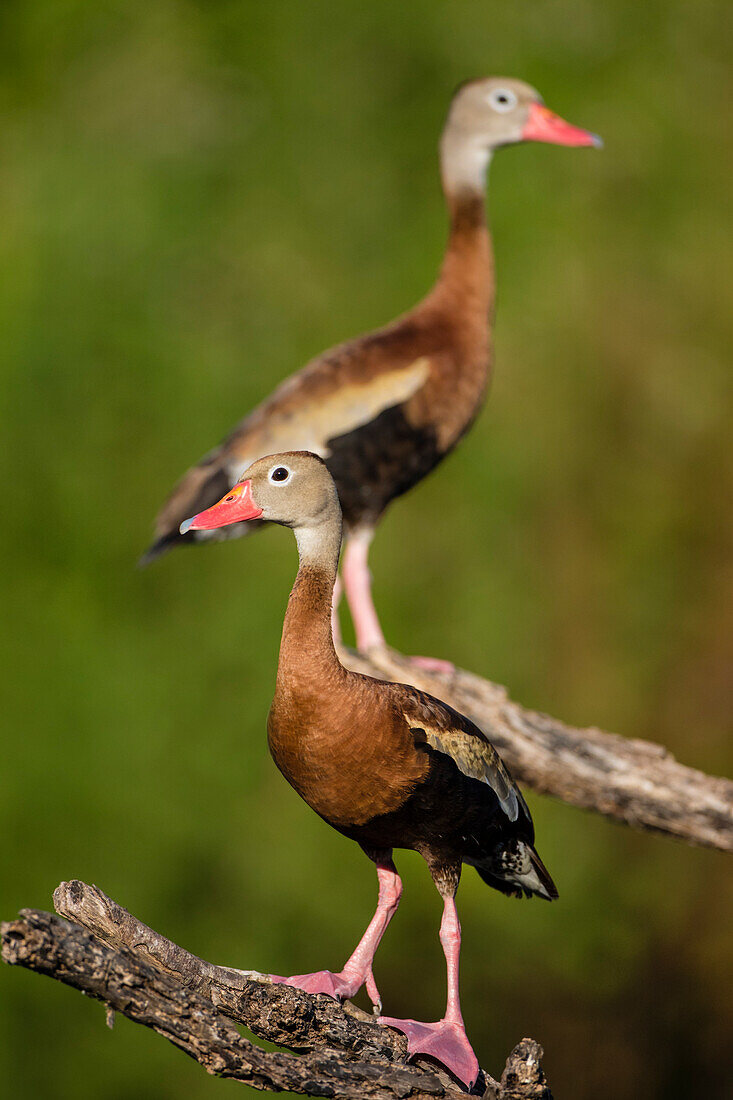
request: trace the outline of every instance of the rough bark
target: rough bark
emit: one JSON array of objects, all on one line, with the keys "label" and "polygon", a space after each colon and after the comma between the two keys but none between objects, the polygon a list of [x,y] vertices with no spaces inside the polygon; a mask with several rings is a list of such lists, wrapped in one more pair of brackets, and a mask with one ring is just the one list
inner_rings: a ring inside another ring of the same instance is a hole
[{"label": "rough bark", "polygon": [[[238,1080],[264,1091],[285,1091],[350,1100],[455,1100],[467,1094],[440,1069],[406,1064],[405,1039],[352,1006],[341,1006],[326,996],[314,997],[295,989],[270,983],[263,976],[213,965],[194,956],[145,925],[95,887],[76,881],[61,884],[53,896],[57,911],[74,921],[37,910],[22,910],[19,919],[0,925],[3,961],[49,975],[107,1004],[109,1015],[117,1012],[160,1033],[213,1074]],[[542,1050],[534,1040],[524,1039],[510,1055],[500,1083],[482,1073],[473,1094],[496,1100],[552,1100],[540,1064]],[[300,1053],[300,1058],[283,1052],[266,1053],[241,1035],[234,1022],[246,1025],[254,1034]]]},{"label": "rough bark", "polygon": [[642,740],[626,738],[594,728],[576,729],[546,715],[526,709],[508,698],[505,688],[458,668],[451,674],[425,672],[394,651],[381,649],[366,656],[343,648],[339,656],[349,668],[384,679],[409,683],[440,698],[471,718],[488,736],[520,783],[578,807],[595,811],[632,826],[671,835],[693,844],[733,852],[733,781],[705,774],[680,764],[663,746]]},{"label": "rough bark", "polygon": [[[159,1032],[213,1073],[241,1080],[258,1089],[355,1100],[455,1100],[466,1093],[441,1069],[426,1062],[407,1066],[405,1037],[380,1025],[357,1008],[269,982],[264,976],[208,964],[150,929],[96,888],[78,882],[62,883],[53,896],[57,912],[68,920],[35,910],[23,910],[19,919],[2,925],[3,961],[44,973],[103,1001],[112,1015],[116,1011]],[[536,790],[628,824],[727,851],[733,850],[733,783],[681,765],[662,746],[593,729],[578,730],[510,701],[504,688],[459,669],[450,674],[427,673],[390,650],[364,656],[344,649],[341,656],[347,666],[374,676],[410,683],[439,697],[471,717],[485,731],[520,781]],[[540,1063],[542,1050],[534,1040],[524,1039],[510,1055],[499,1083],[482,1073],[475,1094],[494,1100],[552,1100]],[[266,1053],[240,1035],[234,1023],[244,1024],[256,1035],[300,1054]]]}]

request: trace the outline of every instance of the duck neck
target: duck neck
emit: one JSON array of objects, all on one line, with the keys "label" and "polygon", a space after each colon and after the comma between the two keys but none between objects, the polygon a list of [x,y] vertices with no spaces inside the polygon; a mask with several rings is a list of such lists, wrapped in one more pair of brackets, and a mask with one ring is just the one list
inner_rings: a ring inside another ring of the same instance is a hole
[{"label": "duck neck", "polygon": [[337,573],[342,531],[340,516],[314,527],[297,528],[295,532],[299,554],[299,569],[289,600],[284,622],[278,668],[278,688],[303,686],[317,689],[319,680],[344,671],[336,653],[333,641],[331,617],[334,587]]},{"label": "duck neck", "polygon": [[457,132],[450,124],[446,129],[441,140],[440,155],[442,183],[450,218],[449,240],[435,291],[439,299],[448,298],[451,308],[486,317],[492,313],[494,301],[494,269],[492,245],[486,217],[486,178],[492,152],[469,135]]}]

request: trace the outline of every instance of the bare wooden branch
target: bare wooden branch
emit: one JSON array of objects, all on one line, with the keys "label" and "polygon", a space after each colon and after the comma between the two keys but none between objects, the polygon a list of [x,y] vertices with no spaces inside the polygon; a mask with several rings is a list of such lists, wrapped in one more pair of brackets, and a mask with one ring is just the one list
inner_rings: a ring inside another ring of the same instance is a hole
[{"label": "bare wooden branch", "polygon": [[[106,1003],[109,1017],[116,1011],[159,1032],[214,1074],[241,1080],[260,1090],[288,1091],[347,1100],[457,1100],[465,1094],[446,1072],[426,1061],[407,1066],[405,1038],[355,1007],[270,982],[262,975],[217,966],[201,960],[146,926],[96,888],[76,881],[61,884],[54,895],[57,912],[75,923],[35,910],[22,910],[20,919],[1,925],[3,961],[50,975]],[[367,674],[412,684],[439,697],[471,717],[487,733],[520,781],[539,791],[632,825],[725,851],[733,851],[733,782],[680,765],[664,747],[591,728],[580,730],[511,702],[504,688],[462,670],[449,674],[427,673],[390,650],[364,655],[342,650],[343,664]],[[499,1083],[482,1073],[475,1094],[496,1100],[552,1100],[540,1063],[542,1051],[536,1042],[525,1038],[512,1052]],[[266,1053],[239,1034],[234,1022],[245,1024],[254,1034],[300,1054]]]},{"label": "bare wooden branch", "polygon": [[54,893],[54,907],[57,913],[92,933],[95,937],[117,951],[131,951],[189,989],[205,996],[224,1014],[244,1024],[256,1035],[299,1052],[325,1046],[354,1055],[389,1061],[404,1061],[406,1049],[405,1039],[394,1030],[380,1027],[370,1014],[348,1004],[344,1008],[328,996],[314,997],[292,987],[270,983],[265,975],[214,965],[195,956],[144,924],[96,887],[74,880],[61,883]]},{"label": "bare wooden branch", "polygon": [[[246,1082],[257,1089],[356,1100],[459,1100],[467,1094],[436,1066],[406,1064],[405,1038],[352,1006],[341,1006],[326,996],[315,997],[246,972],[216,966],[194,956],[143,924],[95,887],[74,881],[61,884],[53,897],[58,911],[73,918],[75,923],[37,910],[22,910],[19,919],[0,925],[3,961],[49,975],[105,1003],[108,1014],[118,1012],[157,1031],[204,1066],[210,1073]],[[482,1073],[474,1094],[493,1100],[552,1100],[540,1064],[542,1050],[534,1040],[525,1039],[512,1051],[500,1083]],[[266,1053],[241,1035],[232,1021],[244,1024],[256,1034],[302,1054],[298,1057],[282,1052]]]},{"label": "bare wooden branch", "polygon": [[646,741],[629,739],[594,728],[575,729],[555,719],[526,709],[509,699],[505,688],[458,668],[451,674],[425,672],[394,651],[375,651],[366,656],[343,648],[339,654],[346,667],[380,678],[409,683],[440,698],[471,718],[490,738],[518,780],[533,789],[585,809],[593,810],[632,826],[670,835],[694,844],[733,852],[733,782],[725,778],[713,777],[678,763],[664,747]]}]

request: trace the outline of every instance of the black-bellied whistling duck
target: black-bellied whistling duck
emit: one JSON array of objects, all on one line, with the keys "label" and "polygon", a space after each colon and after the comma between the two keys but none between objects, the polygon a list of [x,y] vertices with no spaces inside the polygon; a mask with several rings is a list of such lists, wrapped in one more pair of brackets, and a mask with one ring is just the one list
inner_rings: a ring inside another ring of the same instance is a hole
[{"label": "black-bellied whistling duck", "polygon": [[491,350],[489,324],[494,298],[493,260],[485,213],[485,179],[492,152],[504,145],[530,140],[577,146],[600,144],[597,136],[571,125],[544,107],[537,91],[521,81],[491,77],[464,84],[454,96],[440,144],[442,181],[450,216],[450,234],[445,258],[435,286],[420,304],[389,326],[329,350],[291,377],[234,429],[226,440],[183,477],[157,518],[156,540],[141,561],[145,562],[185,540],[233,537],[251,529],[245,523],[214,532],[178,531],[182,520],[216,502],[258,456],[283,450],[308,449],[324,458],[337,486],[346,528],[343,581],[360,650],[384,646],[384,638],[372,600],[367,555],[376,524],[389,503],[421,480],[448,454],[471,425],[481,405],[489,377]]},{"label": "black-bellied whistling duck", "polygon": [[382,1009],[372,970],[373,956],[399,901],[402,887],[392,859],[392,848],[414,849],[425,858],[445,906],[439,935],[447,960],[448,996],[444,1019],[431,1024],[380,1016],[381,1022],[406,1033],[411,1054],[423,1053],[437,1059],[470,1088],[480,1069],[465,1032],[459,1001],[458,978],[460,929],[454,900],[463,862],[475,866],[484,882],[507,894],[555,898],[558,892],[534,848],[534,829],[527,806],[493,746],[474,724],[442,702],[410,686],[380,681],[345,669],[335,652],[331,626],[331,609],[342,535],[342,518],[335,484],[323,460],[307,452],[289,452],[259,459],[219,503],[183,523],[182,531],[205,531],[236,523],[266,520],[293,528],[301,562],[285,615],[274,699],[268,719],[268,744],[277,767],[309,806],[339,832],[358,842],[377,867],[380,893],[376,912],[359,945],[340,972],[324,971],[275,980],[340,998],[350,998],[365,984],[374,1005]]}]

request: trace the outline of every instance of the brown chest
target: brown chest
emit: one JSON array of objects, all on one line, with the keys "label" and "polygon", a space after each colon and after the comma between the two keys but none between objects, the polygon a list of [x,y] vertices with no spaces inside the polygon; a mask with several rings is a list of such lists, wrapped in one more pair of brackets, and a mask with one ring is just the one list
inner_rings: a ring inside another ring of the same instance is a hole
[{"label": "brown chest", "polygon": [[447,350],[435,354],[431,361],[431,371],[428,382],[404,405],[407,421],[414,426],[430,424],[434,427],[437,445],[441,455],[449,452],[473,422],[483,403],[490,375],[491,357],[488,324],[485,319],[481,324],[468,326]]},{"label": "brown chest", "polygon": [[349,706],[306,704],[275,698],[268,720],[268,745],[276,765],[288,781],[312,809],[335,827],[343,829],[364,824],[373,818],[400,809],[426,771],[426,760],[416,752],[410,738],[402,738],[392,730],[379,729],[376,722],[364,721],[364,714]]}]

